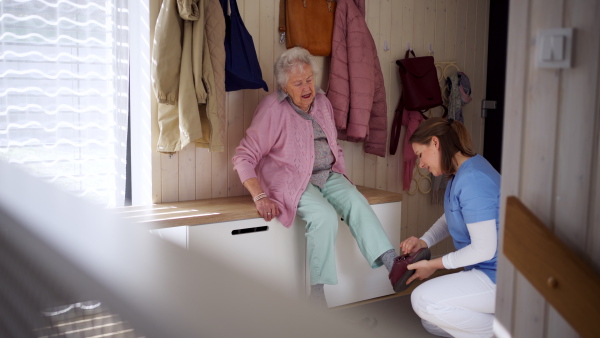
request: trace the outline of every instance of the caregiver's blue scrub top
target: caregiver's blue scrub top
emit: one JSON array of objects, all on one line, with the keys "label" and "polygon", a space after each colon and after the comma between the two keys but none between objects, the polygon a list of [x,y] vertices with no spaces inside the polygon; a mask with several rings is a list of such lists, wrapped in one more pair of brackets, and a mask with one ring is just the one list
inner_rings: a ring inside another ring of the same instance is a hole
[{"label": "caregiver's blue scrub top", "polygon": [[[449,231],[453,239],[454,245],[457,250],[469,245],[471,241],[466,224],[495,219],[496,227],[498,232],[500,200],[500,188],[501,176],[489,163],[486,159],[479,155],[475,155],[464,162],[459,168],[455,176],[449,180],[445,193],[444,204],[444,209]],[[464,267],[465,270],[477,269],[485,273],[496,284],[497,250],[493,258],[487,261]]]}]

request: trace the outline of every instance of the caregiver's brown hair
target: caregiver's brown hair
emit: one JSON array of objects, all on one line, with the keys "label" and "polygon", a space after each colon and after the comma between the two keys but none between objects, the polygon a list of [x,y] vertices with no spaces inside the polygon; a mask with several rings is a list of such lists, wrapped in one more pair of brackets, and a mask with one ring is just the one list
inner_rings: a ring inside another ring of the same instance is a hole
[{"label": "caregiver's brown hair", "polygon": [[462,123],[451,119],[447,119],[439,117],[432,117],[422,122],[414,132],[409,139],[410,144],[415,143],[429,146],[433,136],[438,137],[440,144],[441,168],[444,174],[454,175],[456,172],[455,166],[453,162],[455,153],[460,152],[463,156],[471,157],[476,155],[472,143],[470,135]]}]

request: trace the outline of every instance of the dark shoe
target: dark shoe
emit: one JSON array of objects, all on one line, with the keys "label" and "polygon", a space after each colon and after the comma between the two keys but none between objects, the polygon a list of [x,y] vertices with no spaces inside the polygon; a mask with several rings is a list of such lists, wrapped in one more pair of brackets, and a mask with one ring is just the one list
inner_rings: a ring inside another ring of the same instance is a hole
[{"label": "dark shoe", "polygon": [[406,255],[399,256],[394,259],[394,263],[391,271],[389,274],[389,278],[395,292],[401,292],[407,289],[410,285],[406,285],[406,281],[414,274],[415,270],[408,270],[407,266],[413,263],[417,262],[421,260],[429,260],[431,256],[430,250],[427,248],[422,248],[411,256]]}]

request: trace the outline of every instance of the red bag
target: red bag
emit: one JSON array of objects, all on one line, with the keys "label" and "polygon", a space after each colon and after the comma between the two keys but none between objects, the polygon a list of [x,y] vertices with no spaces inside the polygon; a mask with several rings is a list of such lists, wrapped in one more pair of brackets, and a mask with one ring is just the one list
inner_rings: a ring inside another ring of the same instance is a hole
[{"label": "red bag", "polygon": [[[444,118],[447,114],[447,109],[443,104],[439,82],[433,56],[416,57],[413,50],[407,50],[404,59],[395,61],[399,67],[399,71],[402,87],[402,91],[398,105],[396,109],[391,131],[390,144],[390,154],[394,155],[397,149],[400,135],[402,116],[404,109],[415,111],[419,111],[423,113],[428,109],[440,106],[444,107]],[[409,58],[409,53],[413,54],[413,58]],[[425,115],[422,116],[427,119]]]},{"label": "red bag", "polygon": [[[441,91],[433,56],[416,57],[412,50],[407,50],[404,59],[395,61],[399,67],[399,71],[402,87],[402,95],[405,109],[411,110],[424,111],[428,109],[442,105],[442,100]],[[410,58],[409,52],[414,56]]]}]

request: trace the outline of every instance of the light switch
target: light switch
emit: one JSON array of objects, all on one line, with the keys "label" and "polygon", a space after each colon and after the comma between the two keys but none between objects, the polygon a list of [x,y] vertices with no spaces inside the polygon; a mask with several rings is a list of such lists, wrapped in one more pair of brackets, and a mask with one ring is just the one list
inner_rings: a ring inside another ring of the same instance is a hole
[{"label": "light switch", "polygon": [[553,57],[552,44],[552,37],[548,36],[544,36],[546,37],[541,37],[540,42],[541,53],[541,57],[542,61],[547,62],[552,61]]},{"label": "light switch", "polygon": [[540,45],[542,56],[542,61],[546,62],[555,61],[563,61],[564,55],[564,44],[565,36],[545,36],[541,38]]},{"label": "light switch", "polygon": [[564,42],[566,38],[567,37],[563,36],[559,35],[560,36],[553,36],[551,40],[552,52],[552,60],[557,61],[563,61],[564,57]]},{"label": "light switch", "polygon": [[561,28],[559,29],[547,29],[539,31],[538,35],[536,48],[537,48],[536,64],[538,68],[571,68],[571,54],[574,28]]}]

